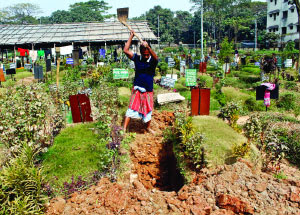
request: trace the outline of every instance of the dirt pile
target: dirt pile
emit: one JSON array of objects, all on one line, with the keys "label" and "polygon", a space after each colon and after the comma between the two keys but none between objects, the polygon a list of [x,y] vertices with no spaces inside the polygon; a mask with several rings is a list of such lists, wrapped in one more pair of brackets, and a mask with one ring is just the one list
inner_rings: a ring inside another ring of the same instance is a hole
[{"label": "dirt pile", "polygon": [[142,214],[166,214],[223,215],[242,214],[289,215],[300,214],[300,182],[296,172],[289,168],[288,180],[276,180],[273,175],[258,171],[249,163],[242,160],[232,165],[226,165],[213,169],[203,169],[201,173],[196,175],[192,183],[182,187],[182,179],[176,170],[174,157],[171,146],[163,144],[163,130],[172,122],[173,114],[165,112],[159,113],[154,112],[152,121],[155,134],[145,133],[144,126],[139,122],[132,122],[129,131],[137,133],[135,141],[131,145],[131,157],[133,164],[131,168],[130,180],[112,184],[108,179],[103,179],[96,185],[81,193],[74,193],[68,201],[61,198],[51,199],[47,214]]}]

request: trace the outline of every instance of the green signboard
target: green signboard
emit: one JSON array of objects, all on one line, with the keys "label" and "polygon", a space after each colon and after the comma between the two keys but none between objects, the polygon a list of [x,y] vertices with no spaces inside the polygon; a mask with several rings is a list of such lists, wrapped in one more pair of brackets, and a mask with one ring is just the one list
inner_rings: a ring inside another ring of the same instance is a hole
[{"label": "green signboard", "polygon": [[129,78],[129,76],[128,69],[115,68],[114,70],[113,68],[113,79],[125,79]]},{"label": "green signboard", "polygon": [[280,67],[282,66],[282,58],[280,57],[276,57],[277,59],[277,66]]},{"label": "green signboard", "polygon": [[187,69],[185,70],[186,86],[196,86],[197,84],[197,73],[196,69]]}]

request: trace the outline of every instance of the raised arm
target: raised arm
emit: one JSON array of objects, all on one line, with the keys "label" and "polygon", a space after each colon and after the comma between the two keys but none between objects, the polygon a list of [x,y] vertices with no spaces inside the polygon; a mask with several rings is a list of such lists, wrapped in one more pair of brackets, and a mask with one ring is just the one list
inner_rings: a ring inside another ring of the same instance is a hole
[{"label": "raised arm", "polygon": [[131,46],[132,40],[134,36],[134,31],[132,30],[131,29],[129,38],[124,47],[123,51],[127,56],[128,58],[132,59],[134,55],[134,53],[129,50],[130,46]]},{"label": "raised arm", "polygon": [[150,54],[154,59],[154,60],[158,61],[158,57],[155,52],[154,52],[146,41],[145,41],[141,44],[148,49],[150,53]]}]

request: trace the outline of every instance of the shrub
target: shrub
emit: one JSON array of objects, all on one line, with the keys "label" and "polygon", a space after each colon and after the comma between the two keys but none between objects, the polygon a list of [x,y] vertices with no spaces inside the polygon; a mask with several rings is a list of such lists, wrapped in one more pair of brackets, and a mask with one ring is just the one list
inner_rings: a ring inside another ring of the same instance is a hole
[{"label": "shrub", "polygon": [[256,111],[263,111],[264,107],[263,105],[259,105],[259,104],[255,99],[254,97],[249,97],[249,98],[245,100],[244,105],[245,109],[249,111],[249,112]]},{"label": "shrub", "polygon": [[241,107],[239,103],[234,102],[230,102],[227,104],[222,108],[221,109],[219,115],[218,113],[218,117],[223,119],[223,120],[227,119],[229,123],[229,124],[232,128],[237,129],[237,120],[238,120],[241,109]]},{"label": "shrub", "polygon": [[291,93],[292,92],[287,92],[282,94],[277,102],[277,107],[282,108],[286,110],[290,110],[294,108],[296,105],[296,98],[295,94]]},{"label": "shrub", "polygon": [[175,115],[176,119],[174,125],[170,128],[165,131],[164,134],[165,141],[170,142],[168,143],[173,143],[174,150],[177,160],[179,163],[179,167],[182,174],[186,173],[185,172],[185,168],[188,167],[198,170],[203,167],[206,163],[205,158],[205,152],[203,146],[205,139],[204,135],[195,132],[194,128],[192,124],[192,117],[187,117],[182,113],[176,113]]},{"label": "shrub", "polygon": [[44,204],[47,197],[43,194],[42,185],[44,181],[41,170],[36,167],[35,166],[33,161],[35,156],[34,150],[25,143],[22,148],[19,148],[19,156],[10,160],[8,164],[4,166],[0,173],[0,206],[1,204],[0,213],[3,214],[44,214]]},{"label": "shrub", "polygon": [[36,152],[39,148],[44,149],[52,144],[54,136],[58,134],[64,123],[62,114],[58,106],[54,103],[54,99],[48,94],[45,91],[42,84],[35,84],[37,85],[23,86],[18,86],[18,87],[9,89],[5,95],[0,101],[0,140],[9,150],[12,154],[16,153],[23,143],[28,143]]},{"label": "shrub", "polygon": [[213,82],[213,81],[212,77],[204,75],[201,75],[200,77],[199,75],[197,81],[199,86],[203,88],[212,88]]},{"label": "shrub", "polygon": [[176,90],[176,91],[180,92],[185,91],[189,91],[189,88],[188,88],[183,85],[179,83],[175,83],[174,87]]},{"label": "shrub", "polygon": [[233,147],[232,151],[232,155],[236,158],[242,158],[246,156],[250,153],[251,150],[250,145],[249,143],[244,143],[240,144],[235,144]]},{"label": "shrub", "polygon": [[288,90],[296,90],[297,84],[296,82],[290,81],[286,81],[284,85],[284,88]]}]

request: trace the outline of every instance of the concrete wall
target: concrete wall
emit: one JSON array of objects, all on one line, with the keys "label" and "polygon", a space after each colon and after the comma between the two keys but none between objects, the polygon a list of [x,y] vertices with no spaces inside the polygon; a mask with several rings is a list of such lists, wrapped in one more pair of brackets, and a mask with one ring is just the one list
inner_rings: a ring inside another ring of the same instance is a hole
[{"label": "concrete wall", "polygon": [[[284,43],[285,43],[291,40],[293,41],[297,39],[299,39],[299,35],[297,32],[297,27],[298,17],[297,12],[295,7],[294,10],[290,9],[294,6],[288,4],[288,1],[284,0],[267,0],[268,5],[267,10],[267,32],[273,32],[282,35],[282,37],[279,42]],[[287,11],[287,18],[283,18],[284,11]],[[273,26],[278,26],[278,30],[276,29],[275,28],[275,32],[274,32],[274,28],[271,29],[269,28]],[[283,34],[283,28],[286,27],[286,34]],[[279,10],[279,11],[275,13],[271,13],[277,10]],[[276,16],[276,20],[274,20],[274,16]]]}]

